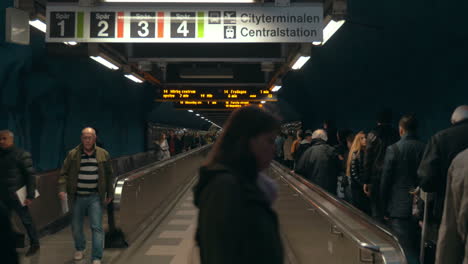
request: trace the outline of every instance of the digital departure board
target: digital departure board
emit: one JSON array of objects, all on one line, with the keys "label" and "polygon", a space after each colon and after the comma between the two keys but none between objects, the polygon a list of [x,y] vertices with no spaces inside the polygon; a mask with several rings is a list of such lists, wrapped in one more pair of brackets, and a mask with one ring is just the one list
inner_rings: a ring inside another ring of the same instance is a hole
[{"label": "digital departure board", "polygon": [[186,100],[174,102],[174,108],[181,110],[202,110],[211,111],[209,110],[216,111],[231,111],[244,106],[253,105],[258,105],[261,107],[264,105],[259,102],[245,101],[206,101]]},{"label": "digital departure board", "polygon": [[219,88],[199,88],[197,89],[191,88],[189,89],[161,89],[157,97],[156,101],[163,102],[178,102],[182,100],[189,101],[239,101],[237,100],[254,102],[257,101],[277,101],[276,95],[265,89],[241,89]]}]

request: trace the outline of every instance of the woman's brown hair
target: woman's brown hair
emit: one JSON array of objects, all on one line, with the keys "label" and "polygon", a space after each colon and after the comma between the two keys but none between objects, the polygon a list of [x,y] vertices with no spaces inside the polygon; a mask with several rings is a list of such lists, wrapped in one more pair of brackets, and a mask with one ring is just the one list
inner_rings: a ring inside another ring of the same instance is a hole
[{"label": "woman's brown hair", "polygon": [[223,129],[222,133],[216,142],[206,161],[205,166],[209,166],[218,163],[222,164],[239,173],[256,177],[257,171],[257,166],[255,158],[249,148],[249,141],[260,134],[272,132],[280,130],[280,122],[275,116],[256,106],[247,106],[234,111],[230,116]]}]

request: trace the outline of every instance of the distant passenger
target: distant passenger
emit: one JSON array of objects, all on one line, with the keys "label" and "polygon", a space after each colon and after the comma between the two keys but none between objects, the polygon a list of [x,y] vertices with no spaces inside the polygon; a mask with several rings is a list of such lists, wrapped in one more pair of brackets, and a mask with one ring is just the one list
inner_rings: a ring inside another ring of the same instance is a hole
[{"label": "distant passenger", "polygon": [[92,233],[92,263],[97,264],[101,263],[103,252],[104,239],[103,220],[103,205],[107,205],[112,201],[114,193],[113,182],[113,170],[109,153],[105,150],[96,146],[96,135],[94,129],[90,128],[86,128],[82,130],[81,139],[82,143],[68,153],[61,170],[61,175],[59,179],[59,195],[60,199],[64,200],[68,199],[72,206],[72,230],[76,251],[73,258],[78,261],[84,258],[84,252],[86,245],[86,239],[83,231],[83,227],[85,215],[88,215]]},{"label": "distant passenger", "polygon": [[166,138],[166,134],[163,132],[162,132],[157,136],[157,140],[155,142],[155,146],[156,158],[158,161],[161,160],[169,159],[171,155],[170,153],[169,146],[169,145]]},{"label": "distant passenger", "polygon": [[172,129],[169,134],[168,143],[169,147],[170,155],[173,156],[177,154],[176,148],[178,139],[174,131]]},{"label": "distant passenger", "polygon": [[280,128],[280,124],[277,119],[260,108],[254,107],[244,107],[233,112],[228,120],[220,137],[215,144],[205,164],[200,170],[199,180],[194,189],[195,205],[199,208],[198,225],[196,235],[196,240],[200,248],[201,264],[256,264],[260,263],[277,264],[283,263],[283,249],[277,216],[272,206],[277,194],[277,188],[273,181],[262,173],[270,164],[275,155],[275,138]]},{"label": "distant passenger", "polygon": [[366,137],[365,133],[361,131],[355,136],[354,141],[350,149],[348,157],[347,164],[346,175],[350,178],[351,184],[351,188],[352,204],[357,208],[369,215],[371,215],[370,205],[370,201],[368,197],[363,191],[364,163],[364,156],[366,144]]},{"label": "distant passenger", "polygon": [[468,148],[455,157],[448,171],[447,184],[447,189],[443,217],[439,232],[439,237],[437,245],[436,264],[468,264]]},{"label": "distant passenger", "polygon": [[296,137],[291,147],[291,154],[294,158],[296,152],[299,147],[300,144],[303,139],[304,135],[302,130],[298,130],[296,133]]},{"label": "distant passenger", "polygon": [[[8,130],[0,131],[0,202],[9,212],[14,211],[20,218],[26,230],[30,240],[31,245],[25,256],[32,256],[38,251],[40,247],[38,234],[28,207],[32,204],[35,198],[36,184],[34,173],[33,164],[30,153],[18,148],[14,144],[14,134]],[[23,206],[20,202],[16,192],[23,187],[26,187],[26,198]]]},{"label": "distant passenger", "polygon": [[348,161],[349,149],[347,142],[347,137],[353,134],[351,130],[347,129],[342,129],[337,132],[337,136],[338,144],[334,146],[335,150],[336,151],[341,162],[340,171],[338,178],[338,187],[337,196],[349,202],[352,202],[351,199],[350,181],[348,180],[351,178],[346,176],[347,162]]},{"label": "distant passenger", "polygon": [[377,121],[377,127],[376,127],[368,133],[366,141],[366,149],[364,157],[364,171],[365,171],[363,180],[364,186],[363,185],[364,191],[371,199],[371,204],[372,216],[379,221],[383,221],[383,213],[380,204],[380,196],[379,192],[380,186],[380,180],[382,172],[385,154],[387,147],[397,142],[399,138],[398,131],[391,125],[392,119],[392,114],[390,110],[387,109],[379,113]]},{"label": "distant passenger", "polygon": [[283,149],[284,155],[285,164],[289,169],[293,169],[294,160],[291,150],[294,140],[294,134],[291,132],[289,132],[285,141],[283,145]]},{"label": "distant passenger", "polygon": [[418,174],[420,178],[420,186],[424,192],[435,192],[434,209],[429,213],[433,223],[437,229],[442,217],[447,177],[447,172],[450,165],[455,156],[468,147],[468,104],[457,108],[453,113],[451,120],[452,126],[439,132],[431,137],[425,150],[422,162],[418,170]]},{"label": "distant passenger", "polygon": [[410,263],[418,263],[418,246],[420,242],[418,238],[420,235],[416,232],[418,228],[418,223],[412,220],[413,210],[413,202],[414,198],[412,194],[418,185],[417,170],[421,161],[425,146],[425,144],[418,139],[417,134],[418,124],[416,118],[412,115],[404,115],[399,122],[399,132],[401,139],[396,143],[387,148],[382,175],[380,189],[381,201],[385,218],[388,219],[388,223],[391,229],[396,233]]},{"label": "distant passenger", "polygon": [[327,136],[325,130],[320,129],[313,132],[312,137],[311,145],[304,153],[298,162],[296,172],[302,175],[307,179],[320,186],[327,191],[333,194],[337,194],[337,179],[340,172],[340,161],[334,148],[327,144]]},{"label": "distant passenger", "polygon": [[282,132],[280,132],[277,136],[275,140],[275,146],[276,160],[281,163],[283,163],[284,159],[284,148],[283,150],[285,140]]},{"label": "distant passenger", "polygon": [[338,144],[337,137],[337,129],[333,120],[325,120],[323,123],[323,130],[325,130],[327,134],[327,142],[330,146],[334,146]]},{"label": "distant passenger", "polygon": [[302,140],[294,153],[294,157],[296,164],[297,164],[307,149],[311,147],[312,143],[312,134],[310,131],[306,131],[303,135],[303,140]]}]

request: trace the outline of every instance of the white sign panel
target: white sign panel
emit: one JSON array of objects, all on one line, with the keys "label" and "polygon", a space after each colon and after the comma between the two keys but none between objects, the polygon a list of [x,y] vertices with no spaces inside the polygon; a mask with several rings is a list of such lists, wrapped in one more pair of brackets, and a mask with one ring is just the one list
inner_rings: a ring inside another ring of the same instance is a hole
[{"label": "white sign panel", "polygon": [[248,43],[261,42],[294,43],[322,41],[323,19],[323,8],[321,3],[295,3],[288,7],[277,7],[273,5],[249,5],[217,7],[198,6],[162,7],[121,7],[104,5],[95,7],[84,7],[65,5],[48,5],[47,10],[47,42],[56,42],[72,41],[81,42],[127,42],[188,43]]}]

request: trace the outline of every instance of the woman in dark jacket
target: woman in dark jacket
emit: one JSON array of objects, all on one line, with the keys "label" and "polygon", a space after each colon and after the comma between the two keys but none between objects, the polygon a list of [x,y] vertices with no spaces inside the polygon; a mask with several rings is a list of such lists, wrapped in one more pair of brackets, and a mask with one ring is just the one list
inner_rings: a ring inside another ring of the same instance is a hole
[{"label": "woman in dark jacket", "polygon": [[200,176],[198,184],[194,188],[195,203],[199,210],[199,214],[196,240],[200,249],[201,264],[241,264],[258,263],[279,264],[283,263],[283,249],[279,231],[279,226],[276,213],[272,210],[272,204],[276,196],[276,187],[271,179],[260,173],[268,167],[275,154],[275,139],[280,127],[278,120],[258,107],[244,107],[234,112],[230,117],[222,134],[215,144],[206,163],[200,170]]},{"label": "woman in dark jacket", "polygon": [[363,189],[364,159],[364,154],[366,143],[366,137],[365,133],[361,131],[356,135],[352,145],[350,149],[348,157],[346,174],[351,180],[351,185],[352,201],[353,205],[365,213],[370,214],[370,201],[366,194],[364,193]]}]

